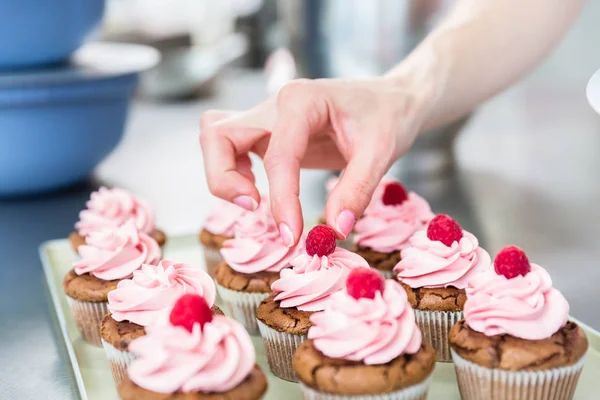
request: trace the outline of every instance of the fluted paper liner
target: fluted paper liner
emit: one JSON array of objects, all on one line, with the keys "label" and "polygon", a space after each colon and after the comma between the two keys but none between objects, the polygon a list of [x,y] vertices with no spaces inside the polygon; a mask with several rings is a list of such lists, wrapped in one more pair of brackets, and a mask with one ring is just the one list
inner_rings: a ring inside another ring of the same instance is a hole
[{"label": "fluted paper liner", "polygon": [[205,267],[206,271],[210,277],[214,279],[216,275],[216,270],[219,265],[223,260],[221,255],[220,250],[212,248],[204,247]]},{"label": "fluted paper liner", "polygon": [[116,386],[118,387],[127,375],[127,369],[131,362],[134,360],[135,356],[131,353],[127,351],[123,351],[119,350],[109,343],[101,339],[102,345],[105,351],[108,361],[111,372]]},{"label": "fluted paper liner", "polygon": [[495,400],[568,400],[573,399],[578,380],[584,364],[584,356],[574,365],[537,371],[511,371],[484,367],[464,359],[452,350],[452,355],[455,366],[460,393],[463,400],[480,400],[484,399]]},{"label": "fluted paper liner", "polygon": [[76,325],[81,335],[87,342],[96,346],[102,346],[100,332],[101,322],[104,315],[109,312],[108,309],[108,302],[82,302],[66,296],[67,301],[72,313]]},{"label": "fluted paper liner", "polygon": [[307,335],[298,335],[281,332],[269,327],[257,319],[258,326],[263,339],[268,363],[273,374],[288,381],[297,382],[297,378],[293,366],[293,356],[298,346],[307,339]]},{"label": "fluted paper liner", "polygon": [[427,398],[427,394],[431,381],[431,377],[428,377],[425,381],[394,392],[372,395],[347,395],[324,393],[304,385],[301,381],[300,386],[302,391],[304,400],[424,400]]},{"label": "fluted paper liner", "polygon": [[262,300],[268,297],[270,293],[254,293],[231,290],[224,287],[216,283],[218,293],[226,309],[228,315],[242,324],[250,334],[254,335],[259,333],[256,316],[257,309]]},{"label": "fluted paper liner", "polygon": [[452,362],[449,340],[449,333],[453,325],[463,318],[463,311],[457,311],[453,312],[449,311],[431,311],[414,309],[417,324],[421,331],[423,339],[433,347],[436,353],[436,360],[439,362]]}]

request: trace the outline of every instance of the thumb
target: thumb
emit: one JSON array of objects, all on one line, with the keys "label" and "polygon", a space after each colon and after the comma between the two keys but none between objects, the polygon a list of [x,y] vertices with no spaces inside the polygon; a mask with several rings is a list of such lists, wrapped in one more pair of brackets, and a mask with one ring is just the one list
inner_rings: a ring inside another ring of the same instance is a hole
[{"label": "thumb", "polygon": [[381,153],[381,149],[377,149],[373,146],[364,146],[350,161],[338,183],[332,191],[327,201],[326,210],[326,216],[328,225],[334,228],[340,238],[346,239],[352,230],[357,219],[361,216],[368,205],[378,184],[389,168],[391,157],[386,157]]}]

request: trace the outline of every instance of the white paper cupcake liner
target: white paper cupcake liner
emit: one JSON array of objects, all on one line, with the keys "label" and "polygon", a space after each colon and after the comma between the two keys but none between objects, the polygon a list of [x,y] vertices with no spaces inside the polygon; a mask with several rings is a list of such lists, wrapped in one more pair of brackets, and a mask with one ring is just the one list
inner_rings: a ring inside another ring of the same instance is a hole
[{"label": "white paper cupcake liner", "polygon": [[204,247],[205,264],[205,268],[210,277],[214,279],[216,274],[216,270],[219,265],[223,261],[220,251],[217,249]]},{"label": "white paper cupcake liner", "polygon": [[436,360],[439,362],[452,362],[449,340],[449,333],[453,325],[463,318],[463,311],[431,311],[414,309],[417,324],[421,331],[423,339],[433,347],[436,353]]},{"label": "white paper cupcake liner", "polygon": [[274,375],[278,376],[279,378],[294,382],[298,381],[293,366],[293,356],[298,346],[307,339],[307,335],[296,335],[278,331],[257,320],[257,323],[264,342],[266,354],[269,366]]},{"label": "white paper cupcake liner", "polygon": [[82,302],[66,296],[67,302],[70,308],[76,325],[83,339],[96,346],[102,346],[101,341],[100,330],[102,318],[108,311],[108,302]]},{"label": "white paper cupcake liner", "polygon": [[483,399],[496,400],[568,400],[573,399],[578,380],[584,364],[584,356],[574,365],[538,371],[512,371],[483,367],[464,359],[452,350],[452,355],[455,366],[460,393],[463,400],[479,400]]},{"label": "white paper cupcake liner", "polygon": [[426,380],[420,383],[394,392],[374,395],[340,395],[321,392],[307,386],[302,383],[300,385],[305,400],[425,400],[430,386],[431,377],[428,377]]},{"label": "white paper cupcake liner", "polygon": [[226,309],[226,313],[231,317],[241,323],[249,333],[254,335],[259,333],[256,316],[257,309],[262,300],[268,297],[270,293],[254,293],[237,291],[226,288],[216,283],[218,293]]},{"label": "white paper cupcake liner", "polygon": [[118,387],[121,383],[127,376],[127,369],[131,362],[134,360],[135,356],[131,353],[127,351],[123,351],[119,350],[109,343],[102,339],[101,338],[102,345],[105,351],[113,377],[116,386]]}]

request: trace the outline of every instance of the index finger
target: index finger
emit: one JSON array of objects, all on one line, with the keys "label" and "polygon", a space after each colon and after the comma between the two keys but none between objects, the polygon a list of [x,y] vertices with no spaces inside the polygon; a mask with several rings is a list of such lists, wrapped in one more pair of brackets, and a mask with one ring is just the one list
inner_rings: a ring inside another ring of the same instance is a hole
[{"label": "index finger", "polygon": [[310,86],[304,83],[292,82],[282,88],[278,96],[278,116],[264,160],[266,170],[269,183],[272,212],[279,229],[283,242],[290,247],[297,243],[303,232],[303,221],[301,205],[299,199],[299,186],[300,164],[305,154],[310,136],[317,128],[315,122],[321,118],[311,120],[308,115],[312,115],[313,98]]},{"label": "index finger", "polygon": [[250,150],[253,144],[267,133],[261,129],[255,128],[232,127],[225,124],[215,124],[202,130],[200,137],[200,142],[203,154],[203,159],[207,181],[210,191],[216,196],[239,205],[250,210],[255,210],[260,200],[260,195],[255,185],[248,177],[241,173],[236,162],[240,156],[246,155]]}]

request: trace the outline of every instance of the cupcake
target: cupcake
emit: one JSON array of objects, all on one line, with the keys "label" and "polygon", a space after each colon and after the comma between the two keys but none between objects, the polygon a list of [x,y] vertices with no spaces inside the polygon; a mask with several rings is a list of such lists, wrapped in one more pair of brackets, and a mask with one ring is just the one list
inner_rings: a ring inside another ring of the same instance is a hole
[{"label": "cupcake", "polygon": [[281,270],[290,266],[290,261],[304,251],[304,242],[302,237],[298,245],[290,248],[284,244],[273,219],[265,213],[249,213],[239,220],[235,230],[235,237],[224,242],[221,251],[224,261],[217,268],[215,279],[218,292],[229,315],[245,326],[249,333],[257,334],[256,310],[261,301],[265,299],[271,292],[271,284],[279,278]]},{"label": "cupcake", "polygon": [[298,345],[304,341],[311,325],[310,316],[315,312],[324,310],[331,295],[344,289],[348,274],[355,268],[370,268],[365,260],[350,251],[336,247],[335,232],[327,226],[319,225],[310,231],[306,240],[306,252],[291,261],[292,268],[283,269],[280,274],[280,278],[272,284],[273,294],[262,301],[257,310],[257,320],[260,332],[263,339],[270,368],[276,376],[291,381],[297,381],[292,364],[292,357]]},{"label": "cupcake", "polygon": [[73,263],[74,268],[68,272],[63,281],[63,286],[76,324],[84,340],[101,347],[100,327],[103,316],[108,312],[108,293],[117,287],[120,280],[131,277],[134,271],[140,268],[144,264],[155,264],[160,260],[161,252],[159,245],[153,238],[138,230],[134,222],[130,220],[118,228],[108,228],[100,231],[92,232],[86,237],[86,244],[79,247],[81,259]]},{"label": "cupcake", "polygon": [[392,278],[394,268],[401,258],[401,251],[409,247],[409,238],[418,231],[424,229],[432,218],[433,214],[427,201],[413,192],[409,192],[397,181],[385,178],[378,186],[370,203],[361,219],[355,224],[353,241],[354,245],[353,251],[365,258],[371,267],[377,269],[387,278]]},{"label": "cupcake", "polygon": [[[253,213],[237,205],[218,198],[217,202],[210,212],[204,226],[199,235],[200,241],[204,249],[206,269],[210,276],[214,278],[218,266],[222,261],[220,251],[225,241],[233,239],[237,223],[246,216]],[[260,205],[256,206],[256,213],[269,214],[269,201],[266,197],[262,197]]]},{"label": "cupcake", "polygon": [[561,293],[552,286],[551,278],[543,268],[530,262],[524,252],[516,246],[508,246],[500,251],[494,260],[494,269],[473,278],[468,287],[463,319],[454,326],[450,333],[450,342],[461,395],[464,400],[490,399],[495,400],[568,400],[573,398],[588,346],[588,341],[582,328],[568,320],[569,305]]},{"label": "cupcake", "polygon": [[154,324],[146,328],[148,334],[130,342],[129,349],[136,357],[128,367],[128,375],[117,390],[123,400],[147,400],[220,399],[259,400],[267,390],[267,381],[265,376],[256,364],[255,350],[251,339],[243,326],[236,321],[220,315],[213,315],[208,305],[202,297],[197,295],[186,295],[175,303],[166,323]]},{"label": "cupcake", "polygon": [[426,398],[431,376],[435,363],[435,354],[430,345],[423,341],[412,308],[408,302],[406,293],[398,283],[392,280],[385,281],[380,273],[373,269],[355,269],[350,273],[345,290],[333,294],[325,310],[309,317],[313,324],[308,333],[308,340],[301,344],[294,355],[293,364],[306,400],[379,400],[386,399],[409,400]]},{"label": "cupcake", "polygon": [[106,229],[117,228],[132,219],[138,230],[152,237],[161,247],[166,241],[166,235],[155,227],[155,215],[146,201],[133,195],[124,189],[118,188],[109,189],[101,186],[98,191],[92,193],[90,199],[86,204],[86,209],[80,212],[78,221],[75,225],[76,231],[71,233],[69,239],[73,248],[77,253],[79,246],[86,244],[85,239],[91,232]]},{"label": "cupcake", "polygon": [[407,292],[409,301],[415,310],[416,319],[425,340],[435,348],[438,361],[451,362],[451,357],[448,339],[448,333],[454,324],[462,319],[468,281],[478,274],[491,268],[491,260],[489,254],[479,246],[477,238],[469,232],[462,230],[459,224],[447,215],[442,214],[433,218],[427,228],[416,233],[409,240],[410,246],[401,252],[401,260],[394,268],[398,279]]},{"label": "cupcake", "polygon": [[224,314],[214,304],[216,296],[216,289],[213,281],[204,271],[186,264],[163,260],[157,265],[143,264],[140,269],[134,271],[132,279],[125,279],[120,281],[115,289],[108,293],[108,313],[103,317],[100,332],[103,346],[106,353],[115,383],[118,385],[126,375],[126,369],[133,357],[128,348],[131,341],[145,334],[145,327],[150,325],[164,314],[168,313],[175,302],[184,294],[196,294],[202,296],[215,314]]}]

